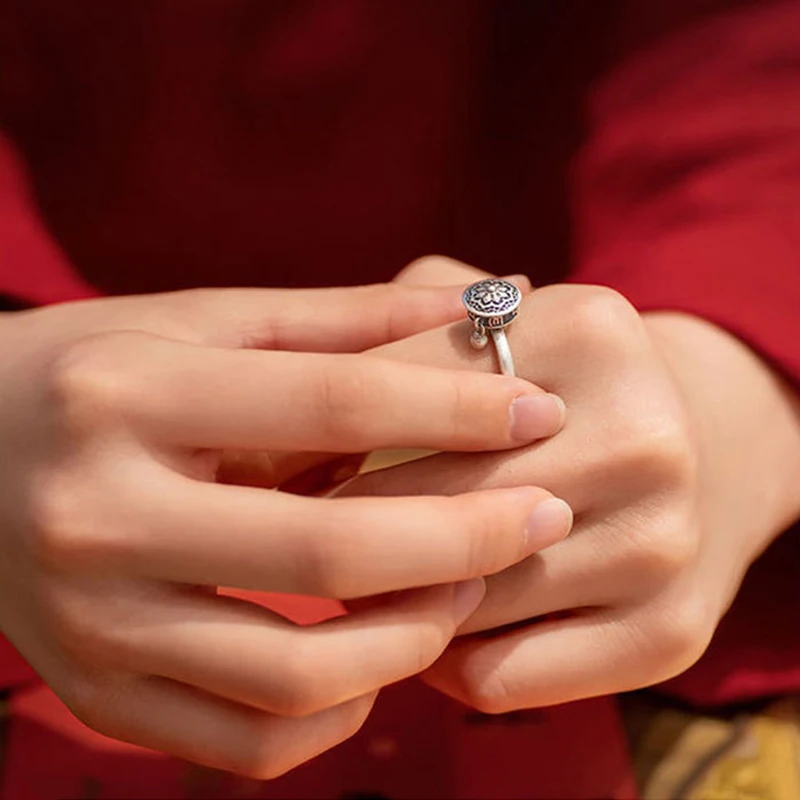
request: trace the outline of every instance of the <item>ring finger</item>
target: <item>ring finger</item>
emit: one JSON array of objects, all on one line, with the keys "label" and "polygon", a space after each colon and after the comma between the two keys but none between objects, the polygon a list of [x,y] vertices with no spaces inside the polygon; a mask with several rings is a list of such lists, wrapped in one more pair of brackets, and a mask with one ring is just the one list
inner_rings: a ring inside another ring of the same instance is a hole
[{"label": "ring finger", "polygon": [[283,716],[307,716],[367,694],[416,673],[433,663],[450,641],[458,625],[475,609],[485,593],[482,580],[405,592],[361,612],[309,626],[298,626],[255,604],[228,597],[180,594],[170,601],[132,611],[106,651],[114,653],[112,667],[120,666],[137,673],[159,675],[261,710]]},{"label": "ring finger", "polygon": [[376,694],[358,698],[307,717],[298,718],[278,717],[169,680],[143,677],[125,678],[123,685],[95,688],[85,693],[94,698],[94,710],[83,714],[80,708],[73,708],[77,715],[97,731],[113,738],[166,753],[197,763],[261,780],[275,778],[352,736],[364,723],[374,703]]}]

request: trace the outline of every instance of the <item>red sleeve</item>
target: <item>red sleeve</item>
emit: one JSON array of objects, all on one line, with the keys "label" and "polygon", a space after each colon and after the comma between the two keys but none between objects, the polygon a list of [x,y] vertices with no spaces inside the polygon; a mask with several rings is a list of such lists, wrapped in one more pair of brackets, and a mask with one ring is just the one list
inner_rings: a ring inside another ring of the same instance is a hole
[{"label": "red sleeve", "polygon": [[800,384],[800,82],[800,3],[766,2],[704,19],[631,56],[596,89],[590,107],[591,138],[576,165],[575,179],[578,267],[571,281],[610,285],[629,297],[640,310],[680,310],[703,317],[733,332]]},{"label": "red sleeve", "polygon": [[96,291],[79,276],[47,231],[39,215],[21,161],[8,140],[0,132],[0,294],[14,298],[30,305],[37,305],[81,298],[96,295]]}]

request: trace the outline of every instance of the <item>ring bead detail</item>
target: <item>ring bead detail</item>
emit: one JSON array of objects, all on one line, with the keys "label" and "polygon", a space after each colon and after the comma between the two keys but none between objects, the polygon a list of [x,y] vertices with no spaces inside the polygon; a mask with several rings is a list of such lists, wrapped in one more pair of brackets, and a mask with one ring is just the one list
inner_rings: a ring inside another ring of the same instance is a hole
[{"label": "ring bead detail", "polygon": [[522,294],[520,290],[514,283],[501,279],[492,278],[479,281],[467,287],[462,296],[462,300],[471,321],[480,322],[483,327],[490,329],[502,328],[509,324],[516,316],[522,299]]},{"label": "ring bead detail", "polygon": [[469,342],[477,349],[482,349],[488,342],[487,331],[501,330],[511,323],[517,315],[522,298],[521,290],[512,282],[496,278],[492,278],[479,281],[468,286],[462,296],[462,301],[467,311],[468,318],[474,323],[474,329]]}]

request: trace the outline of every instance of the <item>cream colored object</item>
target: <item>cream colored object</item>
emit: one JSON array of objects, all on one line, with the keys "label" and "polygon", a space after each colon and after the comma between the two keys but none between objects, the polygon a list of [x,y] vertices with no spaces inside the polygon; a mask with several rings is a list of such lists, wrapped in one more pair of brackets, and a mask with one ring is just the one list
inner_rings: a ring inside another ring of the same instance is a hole
[{"label": "cream colored object", "polygon": [[412,461],[432,455],[433,451],[417,450],[388,450],[384,451],[376,451],[369,454],[362,467],[361,472],[366,473]]},{"label": "cream colored object", "polygon": [[636,770],[642,800],[800,800],[800,697],[783,698],[758,710],[735,716],[707,714],[665,704],[663,700],[656,703],[635,694],[621,697],[621,706],[629,729],[631,750]]},{"label": "cream colored object", "polygon": [[742,736],[729,753],[714,763],[687,796],[689,800],[800,800],[800,705],[797,698],[786,698],[773,704],[765,713],[752,717],[745,726]]}]

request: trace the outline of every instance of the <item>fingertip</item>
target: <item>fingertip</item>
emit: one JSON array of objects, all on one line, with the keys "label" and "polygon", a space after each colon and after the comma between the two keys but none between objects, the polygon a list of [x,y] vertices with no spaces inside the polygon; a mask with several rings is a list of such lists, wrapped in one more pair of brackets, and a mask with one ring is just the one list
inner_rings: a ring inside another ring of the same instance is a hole
[{"label": "fingertip", "polygon": [[573,511],[567,502],[560,498],[550,497],[537,503],[528,516],[525,529],[525,554],[529,555],[539,551],[565,538],[572,529],[573,521]]},{"label": "fingertip", "polygon": [[510,409],[511,433],[513,438],[520,442],[529,442],[554,435],[563,428],[566,417],[566,406],[563,400],[555,394],[547,393],[519,395],[512,401]]},{"label": "fingertip", "polygon": [[453,598],[453,615],[456,625],[459,626],[471,616],[481,603],[486,593],[486,582],[481,576],[473,579],[459,582],[454,585]]}]

